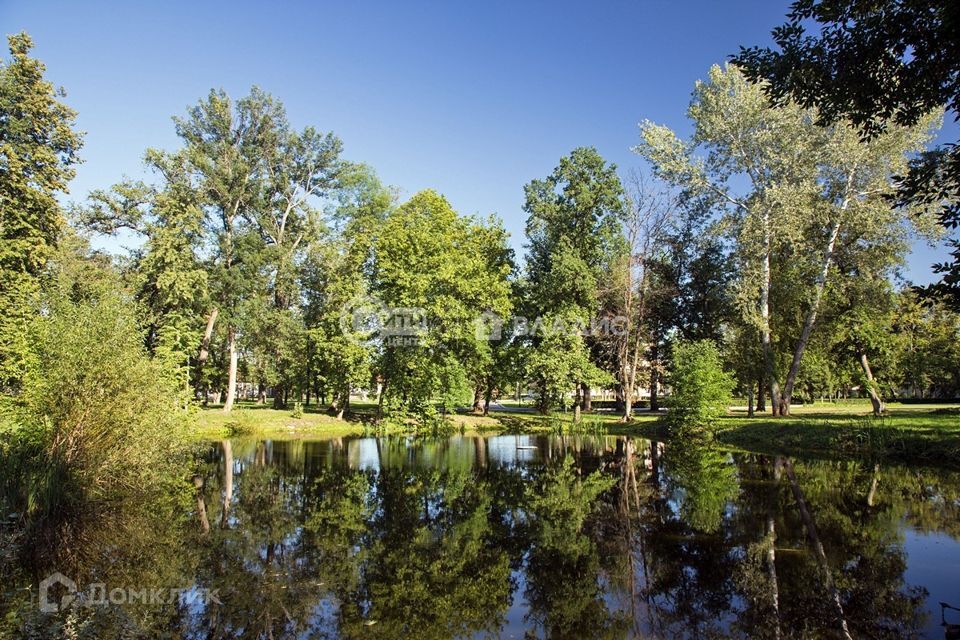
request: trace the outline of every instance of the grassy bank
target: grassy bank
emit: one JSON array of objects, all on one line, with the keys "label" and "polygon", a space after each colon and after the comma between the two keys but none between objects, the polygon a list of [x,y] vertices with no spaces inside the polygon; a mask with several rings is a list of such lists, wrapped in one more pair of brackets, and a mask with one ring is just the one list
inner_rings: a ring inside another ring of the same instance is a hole
[{"label": "grassy bank", "polygon": [[[869,457],[883,460],[960,467],[960,405],[891,404],[883,418],[872,418],[867,402],[846,402],[797,406],[790,417],[775,419],[766,413],[748,419],[745,409],[734,408],[720,422],[716,438],[726,447],[764,453],[829,458]],[[291,410],[277,410],[261,405],[242,402],[232,414],[224,414],[217,406],[198,411],[195,434],[200,439],[215,439],[237,435],[279,438],[300,437],[322,438],[364,433],[374,419],[375,405],[356,403],[344,421],[312,408],[306,408],[301,418],[294,418]],[[639,412],[631,423],[624,425],[614,413],[584,413],[582,423],[575,426],[571,412],[540,416],[527,409],[510,407],[484,416],[461,414],[447,416],[453,428],[472,432],[515,433],[601,432],[667,439],[661,415]],[[395,425],[390,431],[403,431]]]},{"label": "grassy bank", "polygon": [[257,436],[267,438],[314,437],[321,438],[359,434],[364,431],[364,421],[355,417],[350,420],[342,420],[311,408],[305,408],[301,417],[294,417],[292,410],[278,410],[265,405],[260,405],[253,403],[238,403],[233,411],[228,414],[223,412],[221,406],[213,405],[198,411],[194,433],[197,439],[220,439],[233,436]]},{"label": "grassy bank", "polygon": [[[790,417],[775,419],[766,413],[748,419],[745,410],[732,410],[719,424],[717,438],[720,443],[732,448],[764,453],[835,459],[854,458],[869,458],[878,460],[960,468],[960,405],[906,404],[890,404],[884,417],[874,418],[867,403],[827,404],[794,407]],[[661,421],[627,426],[626,431],[653,438],[667,438]]]}]

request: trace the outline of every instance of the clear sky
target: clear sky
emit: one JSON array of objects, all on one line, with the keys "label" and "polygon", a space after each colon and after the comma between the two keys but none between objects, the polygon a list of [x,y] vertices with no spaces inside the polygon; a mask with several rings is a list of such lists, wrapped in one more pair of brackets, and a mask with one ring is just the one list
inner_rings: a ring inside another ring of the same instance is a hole
[{"label": "clear sky", "polygon": [[[148,147],[174,148],[177,144],[171,120],[216,86],[239,98],[255,83],[284,101],[293,124],[333,131],[344,140],[346,158],[371,164],[385,183],[398,187],[404,197],[426,187],[441,191],[461,213],[495,213],[503,218],[519,253],[523,243],[523,184],[549,173],[562,155],[579,145],[593,145],[623,172],[642,163],[629,149],[638,141],[638,123],[645,118],[668,125],[685,136],[691,130],[685,115],[693,83],[742,44],[770,44],[769,30],[782,22],[789,0],[666,2],[658,0],[464,2],[450,1],[222,2],[48,2],[44,0],[0,0],[0,21],[4,34],[26,29],[36,40],[35,55],[48,64],[48,77],[67,90],[67,102],[79,112],[79,127],[88,134],[71,197],[81,199],[91,189],[107,187],[125,175],[142,176],[142,152]],[[906,276],[919,283],[930,280],[929,264],[945,253],[916,244]],[[958,128],[951,122],[943,137],[956,140]]]}]

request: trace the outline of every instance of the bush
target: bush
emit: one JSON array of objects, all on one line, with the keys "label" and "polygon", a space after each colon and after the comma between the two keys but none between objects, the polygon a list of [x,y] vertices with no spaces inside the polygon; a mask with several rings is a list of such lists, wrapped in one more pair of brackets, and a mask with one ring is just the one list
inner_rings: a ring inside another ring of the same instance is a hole
[{"label": "bush", "polygon": [[720,352],[711,340],[681,342],[675,345],[673,352],[673,366],[668,379],[671,391],[665,402],[669,409],[667,420],[671,429],[677,431],[688,431],[711,430],[718,418],[725,414],[730,403],[735,382],[732,375],[724,371]]},{"label": "bush", "polygon": [[291,415],[295,419],[302,419],[304,414],[303,410],[303,406],[301,402],[295,402]]},{"label": "bush", "polygon": [[224,423],[224,427],[228,430],[230,436],[245,436],[253,434],[257,431],[257,421],[252,411],[248,409],[234,409],[230,414],[230,419]]},{"label": "bush", "polygon": [[0,438],[5,462],[3,482],[8,505],[29,514],[50,515],[130,496],[142,498],[169,492],[171,483],[181,482],[187,456],[186,419],[181,394],[162,364],[147,355],[131,301],[117,294],[106,294],[96,301],[77,302],[57,301],[31,323],[31,352],[20,396],[5,407]]}]

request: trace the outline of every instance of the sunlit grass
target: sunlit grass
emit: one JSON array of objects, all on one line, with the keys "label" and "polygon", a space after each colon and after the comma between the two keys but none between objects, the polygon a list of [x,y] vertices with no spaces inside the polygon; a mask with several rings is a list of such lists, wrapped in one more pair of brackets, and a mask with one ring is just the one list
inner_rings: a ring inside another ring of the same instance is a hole
[{"label": "sunlit grass", "polygon": [[341,420],[324,412],[319,411],[316,407],[305,407],[302,418],[294,418],[290,409],[274,409],[270,406],[248,402],[239,402],[231,413],[223,413],[221,405],[213,405],[199,410],[194,433],[198,439],[217,439],[237,435],[235,425],[241,423],[248,428],[243,435],[255,435],[265,437],[295,437],[305,435],[316,437],[333,437],[363,433],[364,427],[360,420]]},{"label": "sunlit grass", "polygon": [[745,411],[734,411],[721,421],[717,437],[723,444],[760,452],[815,454],[826,457],[867,456],[887,458],[901,461],[960,466],[960,405],[888,403],[886,413],[880,417],[873,417],[869,402],[840,402],[792,407],[790,417],[775,418],[768,414],[759,414],[753,418],[748,418]]}]

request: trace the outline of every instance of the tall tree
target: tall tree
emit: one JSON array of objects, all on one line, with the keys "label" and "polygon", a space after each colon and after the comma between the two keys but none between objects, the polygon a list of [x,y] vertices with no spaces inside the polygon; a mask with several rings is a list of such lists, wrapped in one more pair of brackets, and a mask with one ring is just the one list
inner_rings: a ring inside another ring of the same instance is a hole
[{"label": "tall tree", "polygon": [[639,173],[633,172],[625,194],[622,221],[626,250],[612,260],[608,281],[604,287],[605,310],[621,324],[609,337],[613,347],[616,376],[623,402],[622,417],[623,422],[631,420],[641,366],[651,342],[650,312],[654,307],[650,299],[658,293],[652,290],[657,280],[654,273],[661,243],[666,235],[677,205],[676,198],[666,189]]},{"label": "tall tree", "polygon": [[252,219],[262,201],[267,174],[264,160],[277,146],[284,116],[281,104],[258,88],[253,88],[249,96],[233,102],[224,91],[213,91],[183,117],[174,119],[177,133],[184,143],[188,166],[208,214],[206,223],[214,248],[211,285],[213,306],[208,316],[208,328],[219,314],[226,326],[228,365],[225,411],[231,411],[235,398],[238,362],[238,333],[241,321],[238,311],[252,284],[241,269],[244,260],[255,247],[245,236],[249,231],[246,221]]},{"label": "tall tree", "polygon": [[150,353],[169,362],[168,370],[176,372],[178,384],[186,385],[195,371],[197,345],[201,342],[202,315],[209,304],[207,272],[202,257],[204,241],[203,212],[197,191],[190,182],[185,155],[148,150],[144,161],[161,179],[157,186],[128,181],[113,186],[109,191],[97,190],[89,195],[87,206],[75,208],[77,223],[86,229],[102,234],[113,234],[122,228],[142,235],[144,242],[134,253],[125,270],[144,317],[142,321],[146,329],[145,344]]},{"label": "tall tree", "polygon": [[38,311],[40,277],[55,248],[64,220],[57,196],[67,192],[82,142],[82,135],[74,129],[76,113],[62,102],[64,92],[44,78],[45,65],[28,55],[34,43],[28,34],[22,32],[8,37],[10,59],[0,63],[0,387],[16,387],[19,383],[29,348],[27,332],[29,318]]},{"label": "tall tree", "polygon": [[[588,327],[599,311],[600,282],[617,256],[625,252],[620,222],[623,206],[623,189],[614,164],[608,165],[595,149],[580,147],[566,156],[546,179],[533,180],[525,186],[526,233],[529,245],[527,261],[527,311],[537,318],[542,326]],[[533,336],[534,349],[541,352],[530,360],[531,372],[542,388],[541,410],[549,410],[551,396],[556,397],[556,385],[568,385],[577,392],[577,408],[584,396],[584,387],[601,373],[591,365],[586,342],[581,334],[564,329],[568,336],[553,336],[546,340]],[[554,393],[547,393],[547,387],[554,387]],[[561,339],[562,345],[553,343]]]},{"label": "tall tree", "polygon": [[[734,60],[752,80],[767,80],[766,91],[778,104],[793,100],[807,107],[816,107],[820,123],[827,124],[848,119],[864,133],[866,141],[886,131],[893,125],[911,127],[922,122],[930,112],[946,107],[956,121],[960,116],[960,38],[960,6],[951,0],[881,0],[873,3],[854,0],[798,0],[792,5],[785,24],[772,30],[778,51],[761,47],[742,48]],[[941,224],[955,230],[960,224],[960,146],[948,143],[915,157],[900,183],[896,201],[900,205],[939,205]],[[952,239],[952,260],[936,266],[934,271],[943,275],[940,282],[924,289],[927,295],[942,295],[960,309],[960,242]]]},{"label": "tall tree", "polygon": [[[708,82],[698,84],[689,113],[697,128],[690,144],[681,143],[668,129],[647,123],[642,130],[643,142],[638,149],[666,176],[685,188],[726,202],[736,231],[741,267],[741,305],[747,316],[757,317],[774,414],[786,416],[804,352],[814,328],[828,282],[836,275],[837,251],[870,253],[903,235],[905,212],[891,207],[885,196],[893,192],[892,176],[907,164],[907,155],[924,147],[936,118],[930,115],[913,127],[890,126],[885,133],[862,145],[855,129],[844,121],[825,128],[816,125],[816,114],[791,103],[776,108],[767,102],[761,85],[750,84],[736,68],[713,67]],[[792,354],[785,378],[779,377],[771,303],[779,295],[802,295],[788,305],[803,308],[803,319],[797,336],[787,327],[780,328],[780,340],[786,339]],[[732,177],[745,176],[752,188],[745,193],[734,193]],[[692,154],[699,146],[707,151],[705,159]],[[888,257],[895,263],[898,258],[895,252]],[[758,310],[755,291],[760,290]]]},{"label": "tall tree", "polygon": [[377,235],[380,228],[394,204],[393,194],[379,182],[372,169],[363,165],[351,165],[342,176],[337,205],[331,218],[333,223],[325,236],[309,244],[300,275],[304,298],[304,317],[308,333],[305,384],[308,396],[312,390],[319,396],[330,395],[331,406],[338,416],[343,416],[348,407],[351,390],[369,384],[374,351],[366,336],[344,322],[344,311],[350,309],[351,304],[368,297]]},{"label": "tall tree", "polygon": [[291,129],[280,106],[280,112],[272,125],[277,129],[270,139],[275,145],[263,149],[264,174],[263,189],[260,202],[249,210],[250,221],[259,231],[265,244],[265,259],[270,279],[268,289],[272,295],[272,304],[264,310],[265,327],[264,338],[270,332],[269,327],[286,329],[278,332],[275,341],[267,338],[261,346],[273,357],[275,407],[284,406],[288,389],[293,383],[298,369],[295,356],[305,351],[302,344],[302,318],[291,308],[298,297],[297,270],[307,245],[319,236],[323,228],[321,203],[337,188],[345,164],[340,157],[342,142],[331,133],[322,134],[310,126],[299,132]]},{"label": "tall tree", "polygon": [[478,348],[483,348],[476,332],[476,319],[486,311],[505,318],[510,312],[510,290],[508,277],[512,270],[511,255],[502,226],[493,219],[485,221],[459,216],[441,195],[429,190],[420,192],[391,212],[382,225],[376,240],[372,293],[389,309],[397,310],[391,320],[412,321],[419,330],[410,335],[395,335],[383,340],[379,368],[384,387],[381,395],[388,409],[413,412],[421,417],[432,418],[438,404],[443,412],[454,408],[469,395],[472,363],[476,362]]},{"label": "tall tree", "polygon": [[[641,144],[634,149],[650,161],[659,175],[698,196],[710,198],[727,207],[731,215],[740,222],[739,248],[742,262],[751,268],[740,272],[751,290],[759,292],[759,300],[751,295],[743,311],[758,328],[761,338],[765,373],[776,414],[779,408],[781,394],[776,369],[771,316],[772,260],[778,246],[787,239],[781,234],[797,228],[799,212],[781,205],[782,198],[804,181],[804,168],[812,164],[811,155],[815,142],[801,110],[793,105],[778,109],[770,108],[760,88],[749,84],[735,68],[710,68],[708,81],[697,83],[688,114],[696,126],[692,140],[687,144],[665,127],[646,122],[641,127]],[[705,151],[704,158],[693,155],[699,147]],[[746,180],[733,181],[733,176],[744,176]]]}]

